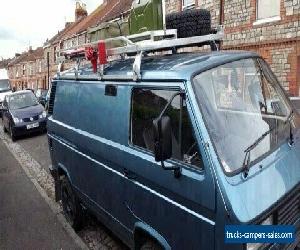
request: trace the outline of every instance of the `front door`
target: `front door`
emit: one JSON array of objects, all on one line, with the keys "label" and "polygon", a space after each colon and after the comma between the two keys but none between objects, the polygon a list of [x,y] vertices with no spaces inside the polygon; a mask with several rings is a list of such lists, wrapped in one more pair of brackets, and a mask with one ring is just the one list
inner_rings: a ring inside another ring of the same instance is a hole
[{"label": "front door", "polygon": [[169,165],[180,166],[182,170],[182,177],[176,178],[173,171],[165,170],[154,160],[153,147],[154,149],[152,126],[153,119],[157,118],[172,96],[181,89],[177,87],[172,88],[168,87],[163,88],[151,87],[140,87],[132,89],[130,144],[131,151],[127,154],[124,165],[127,175],[123,192],[128,216],[124,216],[124,224],[133,231],[137,226],[142,224],[156,232],[167,240],[169,245],[174,249],[185,249],[188,245],[189,249],[205,249],[204,242],[214,242],[215,208],[215,190],[213,179],[203,152],[203,147],[199,144],[200,134],[196,126],[189,101],[183,95],[175,97],[165,114],[170,117],[172,126],[172,159],[164,164]]}]

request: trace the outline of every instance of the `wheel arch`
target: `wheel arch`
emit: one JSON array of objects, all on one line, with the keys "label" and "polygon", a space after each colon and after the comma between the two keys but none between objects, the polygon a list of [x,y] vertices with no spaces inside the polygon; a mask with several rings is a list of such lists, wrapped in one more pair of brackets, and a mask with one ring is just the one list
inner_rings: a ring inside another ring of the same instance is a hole
[{"label": "wheel arch", "polygon": [[137,222],[134,227],[134,248],[135,250],[139,250],[142,246],[148,239],[151,239],[158,243],[163,249],[167,250],[171,250],[171,248],[170,246],[164,237],[160,235],[157,231],[148,225],[142,222]]},{"label": "wheel arch", "polygon": [[53,173],[51,173],[54,178],[55,190],[55,198],[56,202],[60,201],[61,199],[61,195],[60,191],[61,187],[61,178],[64,176],[68,179],[72,186],[72,180],[68,171],[62,164],[58,164],[57,168],[54,171],[52,170],[49,171]]},{"label": "wheel arch", "polygon": [[66,167],[59,163],[57,169],[57,171],[58,177],[65,176],[67,177],[71,184],[72,184],[72,180],[70,176],[69,172]]}]

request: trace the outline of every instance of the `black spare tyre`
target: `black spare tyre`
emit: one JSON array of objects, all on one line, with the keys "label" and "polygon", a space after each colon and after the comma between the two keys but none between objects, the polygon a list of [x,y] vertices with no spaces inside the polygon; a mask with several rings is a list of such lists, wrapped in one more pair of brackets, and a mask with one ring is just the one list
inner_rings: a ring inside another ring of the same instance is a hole
[{"label": "black spare tyre", "polygon": [[166,28],[169,29],[177,29],[177,33],[179,38],[181,38],[193,36],[199,36],[206,35],[211,33],[211,16],[209,11],[208,10],[200,9],[195,9],[191,10],[187,10],[177,13],[172,13],[167,15],[166,18]]}]

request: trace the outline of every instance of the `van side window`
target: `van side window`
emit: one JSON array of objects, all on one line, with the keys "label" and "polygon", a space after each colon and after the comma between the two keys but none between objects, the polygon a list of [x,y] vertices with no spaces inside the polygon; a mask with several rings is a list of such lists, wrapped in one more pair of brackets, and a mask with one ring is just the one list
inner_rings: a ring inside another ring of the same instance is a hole
[{"label": "van side window", "polygon": [[[166,90],[140,89],[137,88],[133,90],[132,99],[131,138],[132,144],[146,149],[152,152],[154,151],[154,145],[152,125],[153,120],[158,117],[161,112],[171,98],[173,94],[177,92],[176,90]],[[203,168],[202,160],[194,134],[185,102],[179,95],[172,102],[166,113],[171,118],[172,132],[172,158],[198,167],[199,168]]]}]

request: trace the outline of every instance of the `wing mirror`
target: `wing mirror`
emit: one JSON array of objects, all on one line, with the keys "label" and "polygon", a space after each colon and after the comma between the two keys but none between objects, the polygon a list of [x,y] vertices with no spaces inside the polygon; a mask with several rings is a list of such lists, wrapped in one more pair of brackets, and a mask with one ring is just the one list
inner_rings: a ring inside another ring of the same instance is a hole
[{"label": "wing mirror", "polygon": [[159,160],[161,163],[162,168],[166,170],[173,170],[174,172],[174,176],[178,179],[181,175],[181,168],[176,166],[165,166],[164,161],[170,159],[172,156],[172,131],[171,120],[169,116],[164,115],[164,114],[175,97],[178,95],[182,96],[185,93],[179,92],[174,94],[170,100],[161,113],[159,117],[153,120],[154,148],[155,159],[158,163]]},{"label": "wing mirror", "polygon": [[160,118],[158,118],[153,121],[154,141],[154,148],[155,160],[158,161],[164,161],[171,158],[172,154],[172,144],[171,125],[171,121],[169,117],[167,116],[163,116]]}]

